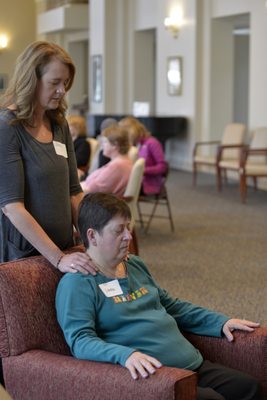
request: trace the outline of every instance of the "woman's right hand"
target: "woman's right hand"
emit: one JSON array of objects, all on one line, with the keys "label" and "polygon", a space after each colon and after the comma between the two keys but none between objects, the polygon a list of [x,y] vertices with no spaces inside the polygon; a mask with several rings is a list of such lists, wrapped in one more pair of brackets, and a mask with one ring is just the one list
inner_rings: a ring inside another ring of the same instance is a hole
[{"label": "woman's right hand", "polygon": [[78,252],[73,252],[75,253],[66,254],[62,257],[57,267],[62,273],[68,273],[66,272],[75,273],[80,272],[83,274],[89,274],[96,275],[98,269],[94,264],[90,257],[86,253]]},{"label": "woman's right hand", "polygon": [[159,368],[163,365],[156,358],[152,357],[140,352],[135,352],[130,355],[126,361],[125,366],[129,371],[133,379],[138,379],[139,374],[142,378],[146,378],[151,374],[153,374],[157,371],[155,370]]}]

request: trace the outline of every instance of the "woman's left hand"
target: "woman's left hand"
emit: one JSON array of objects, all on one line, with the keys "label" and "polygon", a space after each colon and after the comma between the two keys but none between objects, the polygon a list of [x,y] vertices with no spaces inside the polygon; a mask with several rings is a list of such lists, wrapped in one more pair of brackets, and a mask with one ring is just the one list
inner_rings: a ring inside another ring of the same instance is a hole
[{"label": "woman's left hand", "polygon": [[80,252],[76,252],[69,254],[65,254],[62,258],[59,263],[58,268],[61,272],[66,273],[68,272],[73,273],[81,272],[83,274],[89,274],[96,275],[96,274],[98,270],[96,266],[94,264],[92,260],[88,255],[88,254]]},{"label": "woman's left hand", "polygon": [[222,330],[228,341],[230,342],[234,340],[234,337],[232,333],[235,330],[240,330],[248,332],[253,332],[255,328],[259,327],[261,325],[258,323],[247,320],[241,319],[229,319],[224,325]]}]

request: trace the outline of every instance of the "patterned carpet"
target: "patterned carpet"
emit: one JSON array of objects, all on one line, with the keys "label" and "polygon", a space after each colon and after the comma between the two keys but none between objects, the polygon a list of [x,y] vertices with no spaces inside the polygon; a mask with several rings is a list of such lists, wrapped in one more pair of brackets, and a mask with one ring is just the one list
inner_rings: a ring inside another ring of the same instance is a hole
[{"label": "patterned carpet", "polygon": [[161,286],[167,289],[172,295],[225,313],[233,317],[247,318],[259,322],[267,327],[267,191],[259,190],[255,192],[249,188],[247,205],[240,202],[237,182],[229,182],[220,195],[215,189],[215,176],[200,173],[197,188],[192,188],[192,176],[189,172],[171,171],[167,184],[175,226],[175,233],[171,233],[168,220],[154,219],[147,235],[137,226],[137,231],[140,254]]}]

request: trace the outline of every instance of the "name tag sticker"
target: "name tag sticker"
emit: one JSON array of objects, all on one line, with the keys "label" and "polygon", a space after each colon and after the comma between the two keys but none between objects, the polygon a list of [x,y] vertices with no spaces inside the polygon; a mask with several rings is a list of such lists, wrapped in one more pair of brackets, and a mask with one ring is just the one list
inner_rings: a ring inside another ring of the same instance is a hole
[{"label": "name tag sticker", "polygon": [[106,283],[100,284],[99,287],[102,291],[106,297],[111,297],[123,294],[123,292],[117,279]]},{"label": "name tag sticker", "polygon": [[64,143],[61,143],[57,141],[53,141],[54,148],[57,155],[64,156],[62,157],[68,158],[66,147]]}]

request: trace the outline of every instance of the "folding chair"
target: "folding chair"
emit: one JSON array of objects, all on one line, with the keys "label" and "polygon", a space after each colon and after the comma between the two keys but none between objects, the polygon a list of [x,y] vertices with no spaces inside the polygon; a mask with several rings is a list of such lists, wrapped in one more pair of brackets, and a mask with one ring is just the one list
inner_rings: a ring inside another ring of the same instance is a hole
[{"label": "folding chair", "polygon": [[[170,224],[172,233],[174,230],[174,224],[172,216],[170,204],[167,189],[166,184],[169,172],[169,166],[167,162],[167,168],[162,180],[161,188],[159,193],[146,195],[144,194],[140,195],[138,200],[137,207],[139,216],[139,220],[142,228],[144,229],[145,233],[148,233],[153,217],[164,219],[169,219]],[[140,203],[152,204],[152,208],[150,213],[142,212],[141,208]],[[159,206],[162,210],[162,207],[166,207],[167,213],[163,214],[160,210],[160,214],[155,214]],[[148,217],[145,221],[143,217]]]},{"label": "folding chair", "polygon": [[143,158],[139,158],[134,164],[129,178],[128,183],[123,196],[123,200],[126,201],[131,211],[132,215],[131,227],[132,241],[131,245],[132,245],[131,249],[133,253],[137,255],[139,254],[137,238],[134,226],[135,225],[136,217],[138,214],[138,198],[142,182],[145,162]]}]

